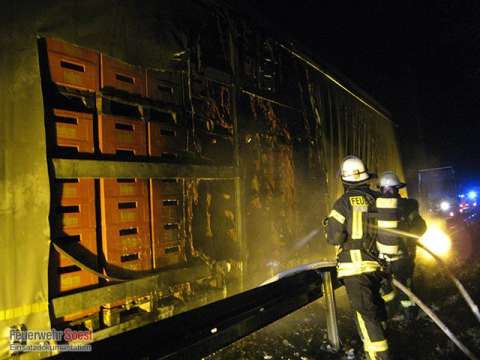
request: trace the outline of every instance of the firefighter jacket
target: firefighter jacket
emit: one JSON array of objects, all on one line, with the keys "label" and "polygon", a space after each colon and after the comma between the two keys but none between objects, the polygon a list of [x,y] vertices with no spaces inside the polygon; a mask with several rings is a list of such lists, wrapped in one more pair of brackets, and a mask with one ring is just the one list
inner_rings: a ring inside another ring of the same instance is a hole
[{"label": "firefighter jacket", "polygon": [[376,204],[378,220],[378,232],[376,240],[376,246],[379,253],[379,257],[389,261],[394,261],[406,257],[415,258],[416,241],[426,230],[426,226],[425,222],[419,213],[418,201],[411,199],[403,198],[398,195],[396,196],[381,196],[376,199]]},{"label": "firefighter jacket", "polygon": [[352,276],[376,271],[380,266],[376,260],[375,237],[376,232],[375,219],[372,215],[375,211],[375,205],[376,199],[380,194],[372,190],[367,185],[349,186],[343,195],[336,201],[332,210],[329,215],[327,229],[327,242],[340,248],[337,257],[337,263],[338,277]]}]

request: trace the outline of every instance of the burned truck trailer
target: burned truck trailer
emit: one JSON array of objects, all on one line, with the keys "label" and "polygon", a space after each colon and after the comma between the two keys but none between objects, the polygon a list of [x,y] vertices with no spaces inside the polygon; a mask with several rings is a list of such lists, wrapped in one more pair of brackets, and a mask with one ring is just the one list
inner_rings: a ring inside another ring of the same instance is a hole
[{"label": "burned truck trailer", "polygon": [[210,1],[179,0],[158,2],[68,1],[8,5],[0,16],[2,20],[0,70],[0,174],[1,208],[0,227],[2,287],[0,294],[1,358],[9,356],[9,329],[45,329],[78,326],[92,329],[96,341],[251,288],[276,272],[303,261],[333,257],[324,240],[321,221],[342,188],[336,172],[341,159],[350,153],[363,157],[372,171],[392,170],[403,175],[393,125],[388,113],[358,88],[304,54],[290,40],[279,37],[242,10]]}]

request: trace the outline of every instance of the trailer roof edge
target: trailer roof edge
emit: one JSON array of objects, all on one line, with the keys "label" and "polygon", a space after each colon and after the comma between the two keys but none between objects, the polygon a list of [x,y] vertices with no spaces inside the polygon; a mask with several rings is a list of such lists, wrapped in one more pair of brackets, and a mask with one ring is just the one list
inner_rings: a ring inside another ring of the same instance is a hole
[{"label": "trailer roof edge", "polygon": [[[351,81],[340,80],[335,77],[336,75],[338,78],[338,74],[335,70],[334,74],[325,69],[325,67],[320,64],[292,46],[284,45],[286,44],[279,42],[280,46],[287,51],[320,73],[326,78],[345,91],[366,106],[375,112],[383,118],[391,122],[396,125],[391,118],[391,113],[370,96],[351,82]],[[344,84],[345,81],[349,84]]]}]

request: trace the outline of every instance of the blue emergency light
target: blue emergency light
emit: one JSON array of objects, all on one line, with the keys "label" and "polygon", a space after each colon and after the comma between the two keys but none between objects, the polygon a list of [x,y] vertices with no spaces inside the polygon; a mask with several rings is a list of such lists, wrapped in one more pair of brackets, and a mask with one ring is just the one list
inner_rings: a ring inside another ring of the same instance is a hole
[{"label": "blue emergency light", "polygon": [[468,198],[471,200],[475,200],[477,197],[477,192],[472,190],[468,192]]}]

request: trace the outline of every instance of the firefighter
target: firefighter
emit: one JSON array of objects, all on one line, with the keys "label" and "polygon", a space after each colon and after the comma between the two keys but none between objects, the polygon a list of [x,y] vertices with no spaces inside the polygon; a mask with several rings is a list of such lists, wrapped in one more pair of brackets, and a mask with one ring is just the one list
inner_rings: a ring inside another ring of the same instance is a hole
[{"label": "firefighter", "polygon": [[373,176],[367,169],[362,160],[354,156],[348,156],[343,161],[341,167],[341,178],[344,185],[345,192],[335,203],[333,208],[328,217],[327,230],[327,242],[338,247],[337,264],[337,274],[344,282],[359,333],[363,343],[366,355],[370,359],[389,359],[388,344],[382,324],[386,319],[385,306],[380,294],[381,282],[383,278],[378,260],[375,253],[375,217],[369,215],[375,211],[375,203],[379,193],[371,189],[368,184]]},{"label": "firefighter", "polygon": [[[402,236],[401,233],[408,233],[418,237],[422,236],[426,230],[426,223],[420,215],[418,203],[415,199],[401,197],[399,190],[407,185],[401,182],[395,173],[390,170],[382,174],[379,180],[379,185],[381,196],[375,200],[378,214],[378,231],[376,243],[380,259],[385,260],[387,272],[411,289],[416,255],[416,241],[415,237]],[[415,304],[404,294],[400,292],[398,299],[406,321],[412,321],[416,317],[417,311]],[[384,301],[388,303],[395,299],[395,294],[393,286],[387,282],[382,289]]]}]

